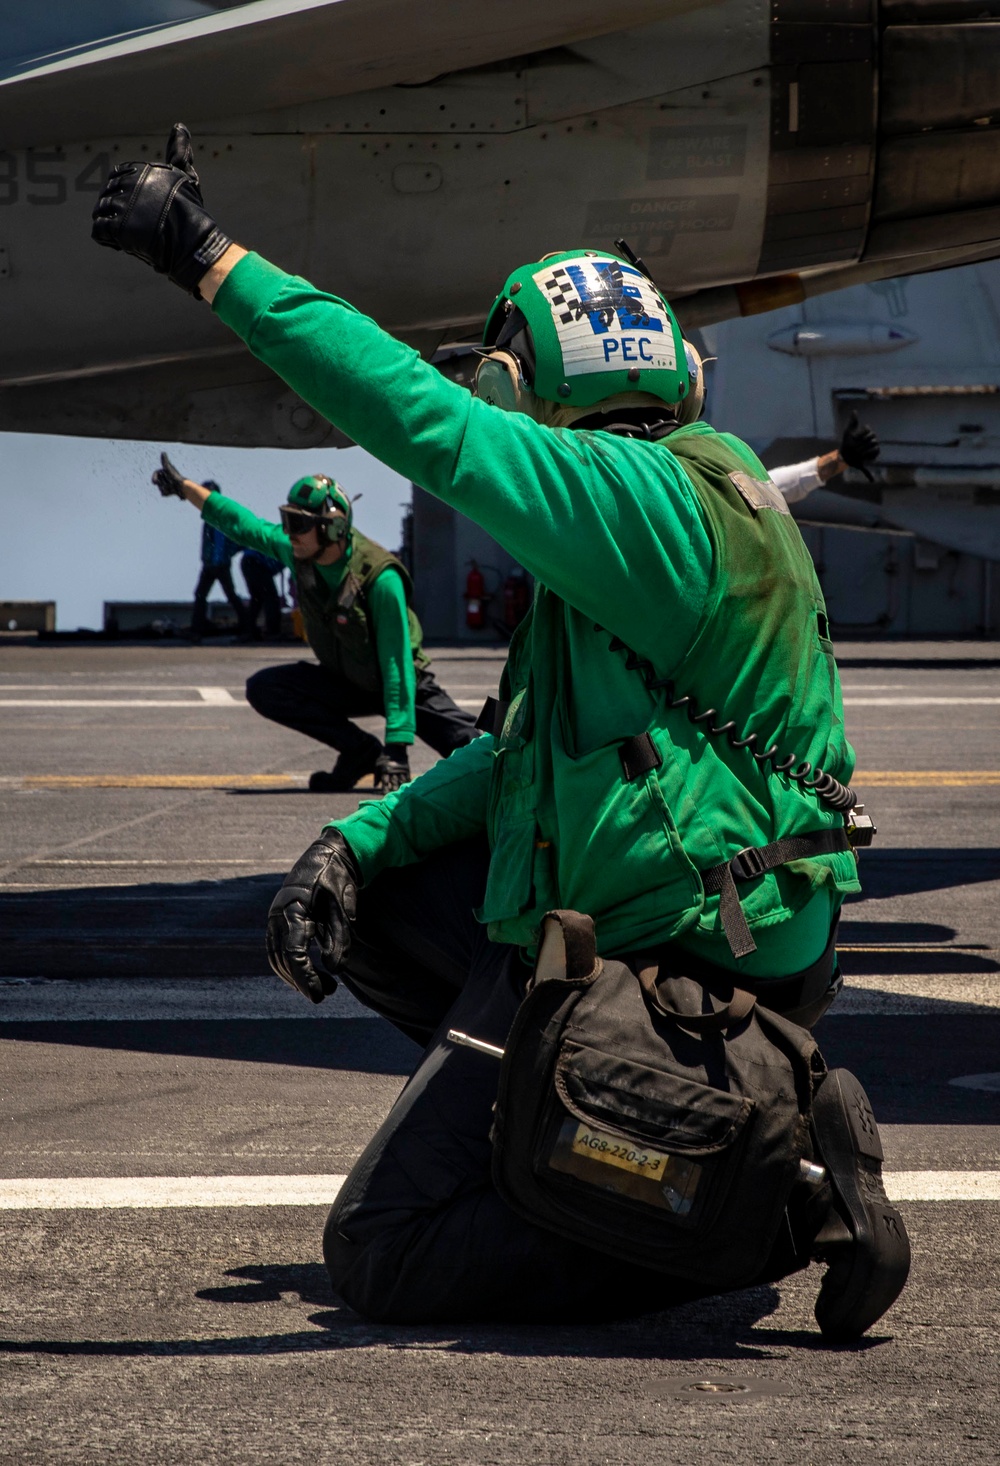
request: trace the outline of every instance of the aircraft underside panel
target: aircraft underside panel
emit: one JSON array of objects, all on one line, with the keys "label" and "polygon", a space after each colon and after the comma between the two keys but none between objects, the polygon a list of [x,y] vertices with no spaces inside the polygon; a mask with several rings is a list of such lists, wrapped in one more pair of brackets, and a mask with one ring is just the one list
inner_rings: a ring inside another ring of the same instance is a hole
[{"label": "aircraft underside panel", "polygon": [[[208,206],[234,237],[359,306],[424,352],[475,340],[496,289],[514,262],[576,243],[607,247],[623,234],[692,324],[780,302],[787,277],[834,281],[842,269],[876,279],[1000,252],[1000,18],[1000,0],[730,0],[711,5],[669,0],[581,8],[565,42],[511,58],[509,15],[493,34],[494,60],[402,85],[381,85],[379,69],[362,64],[375,13],[404,15],[387,0],[339,5],[247,5],[220,13],[188,41],[148,44],[130,58],[143,77],[142,99],[122,108],[170,118],[183,64],[207,65],[224,31],[236,46],[244,18],[274,12],[275,71],[285,88],[305,36],[313,45],[296,105],[267,106],[274,89],[255,82],[260,24],[240,54],[243,109],[205,122],[190,114]],[[0,429],[310,447],[336,435],[234,342],[212,315],[139,267],[89,243],[89,212],[111,165],[122,158],[160,155],[162,135],[86,137],[73,129],[123,59],[113,48],[0,88],[0,137],[25,140],[24,119],[40,96],[68,129],[55,138],[39,120],[32,147],[0,148]],[[355,15],[358,76],[337,82],[338,95],[316,95],[316,78],[333,19],[342,26]],[[535,30],[554,39],[556,10],[538,6]],[[226,86],[201,89],[218,110],[233,68],[224,67]],[[745,291],[764,279],[763,294],[749,307]]]}]

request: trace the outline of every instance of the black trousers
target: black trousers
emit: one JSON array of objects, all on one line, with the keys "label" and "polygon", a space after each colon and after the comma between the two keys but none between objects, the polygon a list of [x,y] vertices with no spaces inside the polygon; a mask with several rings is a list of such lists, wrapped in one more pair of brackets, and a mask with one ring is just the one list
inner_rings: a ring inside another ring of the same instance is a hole
[{"label": "black trousers", "polygon": [[280,634],[281,612],[281,601],[272,573],[262,564],[252,561],[248,564],[244,559],[240,565],[250,598],[247,613],[247,631],[251,634],[257,633],[258,617],[263,609],[265,633],[270,637],[276,637]]},{"label": "black trousers", "polygon": [[192,633],[203,636],[209,629],[207,610],[207,597],[214,584],[218,581],[229,604],[237,616],[241,630],[244,623],[245,610],[242,601],[236,592],[230,566],[214,566],[203,565],[194,593],[191,626]]},{"label": "black trousers", "polygon": [[[705,1287],[625,1263],[542,1230],[510,1211],[492,1186],[490,1129],[499,1073],[498,1060],[446,1041],[449,1026],[502,1047],[529,976],[516,948],[491,943],[471,913],[482,901],[489,856],[485,839],[448,847],[421,864],[385,871],[360,893],[356,935],[342,980],[357,997],[427,1047],[407,1085],[345,1182],[325,1228],[324,1254],[334,1286],[349,1305],[371,1319],[396,1322],[469,1321],[604,1321],[658,1311],[707,1294]],[[757,1282],[770,1282],[805,1265],[788,1236],[782,1236]]]},{"label": "black trousers", "polygon": [[[262,669],[247,680],[245,696],[255,710],[266,717],[342,752],[360,749],[372,737],[350,721],[354,717],[385,714],[382,692],[368,692],[314,662],[301,661]],[[443,757],[478,736],[473,713],[460,709],[436,682],[431,672],[417,671],[415,710],[417,734]]]}]

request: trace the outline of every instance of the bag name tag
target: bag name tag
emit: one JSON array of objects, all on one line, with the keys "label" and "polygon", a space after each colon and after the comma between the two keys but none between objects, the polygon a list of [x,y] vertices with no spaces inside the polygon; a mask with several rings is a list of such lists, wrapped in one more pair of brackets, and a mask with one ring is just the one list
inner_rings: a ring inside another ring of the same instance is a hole
[{"label": "bag name tag", "polygon": [[561,1125],[549,1158],[549,1167],[606,1190],[613,1191],[684,1216],[691,1211],[702,1172],[701,1164],[633,1142],[572,1118],[566,1118]]}]

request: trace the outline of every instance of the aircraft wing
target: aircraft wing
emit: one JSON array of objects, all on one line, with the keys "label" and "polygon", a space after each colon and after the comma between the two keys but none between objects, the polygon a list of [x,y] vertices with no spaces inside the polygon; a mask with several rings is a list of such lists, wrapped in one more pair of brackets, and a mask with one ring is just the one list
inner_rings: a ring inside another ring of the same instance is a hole
[{"label": "aircraft wing", "polygon": [[606,248],[624,235],[668,292],[686,329],[798,302],[843,287],[1000,255],[1000,0],[558,0],[68,0],[15,0],[0,30],[0,370],[0,429],[312,447],[334,432],[232,341],[212,312],[192,310],[152,275],[91,245],[90,210],[116,160],[159,156],[171,122],[191,124],[208,204],[224,229],[280,266],[340,295],[428,355],[476,341],[485,313],[512,264],[576,242]]},{"label": "aircraft wing", "polygon": [[425,82],[439,75],[633,28],[699,7],[699,0],[524,0],[488,5],[478,0],[258,0],[236,8],[104,43],[46,62],[0,82],[0,136],[6,149],[72,142],[82,138],[163,132],[179,117],[190,119],[254,113],[397,84]]}]

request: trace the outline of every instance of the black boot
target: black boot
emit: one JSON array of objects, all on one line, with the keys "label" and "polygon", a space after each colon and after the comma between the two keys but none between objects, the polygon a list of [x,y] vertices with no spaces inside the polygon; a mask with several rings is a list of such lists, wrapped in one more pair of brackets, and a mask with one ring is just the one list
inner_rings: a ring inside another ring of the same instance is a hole
[{"label": "black boot", "polygon": [[861,1083],[846,1069],[833,1069],[824,1077],[813,1102],[812,1125],[816,1159],[826,1168],[831,1203],[812,1244],[812,1257],[828,1264],[814,1311],[824,1339],[837,1344],[854,1342],[883,1315],[901,1293],[910,1268],[910,1246],[903,1219],[886,1197],[881,1176],[883,1151],[870,1103]]},{"label": "black boot", "polygon": [[353,789],[360,778],[375,771],[377,762],[382,751],[382,746],[378,739],[370,735],[364,735],[364,740],[354,747],[341,751],[334,767],[331,771],[320,770],[313,773],[309,780],[309,791],[322,793],[347,792]]}]

